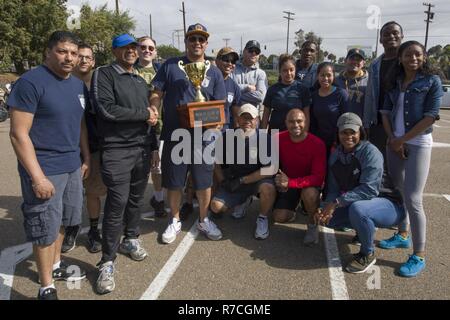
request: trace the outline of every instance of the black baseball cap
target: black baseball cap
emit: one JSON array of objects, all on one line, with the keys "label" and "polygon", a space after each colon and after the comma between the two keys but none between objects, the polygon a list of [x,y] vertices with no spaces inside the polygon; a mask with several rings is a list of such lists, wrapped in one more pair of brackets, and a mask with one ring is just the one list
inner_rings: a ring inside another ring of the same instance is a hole
[{"label": "black baseball cap", "polygon": [[248,49],[247,50],[254,48],[258,50],[258,55],[261,51],[261,50],[259,42],[255,40],[251,40],[247,42],[244,49]]},{"label": "black baseball cap", "polygon": [[358,55],[363,59],[365,60],[366,58],[365,52],[363,50],[356,48],[352,48],[354,49],[350,49],[347,54],[346,59],[350,58],[356,55]]}]

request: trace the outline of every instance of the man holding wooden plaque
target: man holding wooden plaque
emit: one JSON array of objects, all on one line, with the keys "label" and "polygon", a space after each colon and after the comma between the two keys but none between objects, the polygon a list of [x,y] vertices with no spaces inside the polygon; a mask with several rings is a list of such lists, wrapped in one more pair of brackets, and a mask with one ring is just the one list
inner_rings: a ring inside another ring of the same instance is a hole
[{"label": "man holding wooden plaque", "polygon": [[[185,39],[187,56],[168,59],[159,70],[152,82],[154,89],[150,98],[150,105],[159,109],[163,95],[164,116],[161,137],[164,141],[162,156],[162,184],[168,191],[168,200],[172,216],[166,229],[162,236],[162,241],[167,244],[175,241],[177,235],[181,230],[181,224],[179,214],[182,197],[182,190],[185,185],[188,171],[190,171],[199,204],[199,211],[200,215],[198,227],[209,239],[220,240],[223,234],[207,216],[211,195],[211,190],[214,164],[205,162],[203,157],[200,164],[194,163],[192,155],[188,161],[183,160],[180,164],[173,158],[172,151],[180,142],[179,138],[171,139],[172,133],[176,130],[185,137],[187,133],[191,141],[191,154],[203,152],[210,142],[204,140],[197,148],[194,142],[193,127],[202,127],[200,131],[208,128],[220,126],[224,123],[223,105],[226,97],[226,93],[223,76],[218,68],[207,63],[205,59],[205,53],[208,43],[209,34],[204,26],[199,23],[189,26]],[[176,129],[184,128],[184,132]]]}]

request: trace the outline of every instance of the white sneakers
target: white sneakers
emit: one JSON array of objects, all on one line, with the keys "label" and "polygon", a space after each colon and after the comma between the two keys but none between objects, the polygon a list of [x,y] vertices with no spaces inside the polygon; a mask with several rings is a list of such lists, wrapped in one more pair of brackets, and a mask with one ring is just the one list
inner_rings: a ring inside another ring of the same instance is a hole
[{"label": "white sneakers", "polygon": [[256,222],[255,238],[258,239],[262,240],[266,239],[269,235],[269,231],[268,218],[263,216],[259,215]]},{"label": "white sneakers", "polygon": [[317,225],[313,224],[308,224],[307,226],[307,230],[303,241],[304,243],[304,245],[311,246],[319,243],[319,229]]},{"label": "white sneakers", "polygon": [[207,217],[206,217],[203,222],[198,222],[197,227],[199,231],[203,233],[211,240],[219,240],[223,237],[221,232],[214,222],[212,221]]},{"label": "white sneakers", "polygon": [[181,232],[181,222],[175,218],[172,218],[171,222],[169,224],[164,232],[162,236],[162,242],[166,244],[169,244],[175,241],[177,234]]}]

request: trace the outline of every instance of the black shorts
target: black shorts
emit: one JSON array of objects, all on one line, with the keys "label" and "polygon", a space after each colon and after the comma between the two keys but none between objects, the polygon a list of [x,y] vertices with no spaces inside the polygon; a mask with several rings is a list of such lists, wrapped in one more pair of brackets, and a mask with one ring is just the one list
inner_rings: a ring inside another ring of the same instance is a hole
[{"label": "black shorts", "polygon": [[[277,198],[274,205],[274,209],[287,210],[291,211],[295,211],[301,199],[301,193],[303,189],[299,189],[289,188],[287,192],[278,192],[277,194]],[[321,188],[317,187],[315,187],[319,192],[320,193],[321,192]]]}]

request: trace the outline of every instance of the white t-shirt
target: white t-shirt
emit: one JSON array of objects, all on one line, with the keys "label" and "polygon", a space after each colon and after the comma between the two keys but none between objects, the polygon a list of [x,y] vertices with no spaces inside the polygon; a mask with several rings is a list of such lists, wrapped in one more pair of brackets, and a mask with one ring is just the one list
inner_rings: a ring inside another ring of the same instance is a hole
[{"label": "white t-shirt", "polygon": [[[405,135],[404,114],[404,102],[405,92],[401,92],[398,99],[397,103],[397,107],[398,107],[396,116],[395,121],[395,129],[393,133],[395,137],[400,137]],[[433,143],[432,133],[426,134],[420,134],[405,143],[417,146],[426,147],[432,147]]]}]

